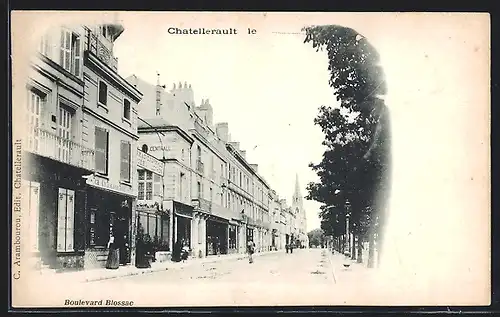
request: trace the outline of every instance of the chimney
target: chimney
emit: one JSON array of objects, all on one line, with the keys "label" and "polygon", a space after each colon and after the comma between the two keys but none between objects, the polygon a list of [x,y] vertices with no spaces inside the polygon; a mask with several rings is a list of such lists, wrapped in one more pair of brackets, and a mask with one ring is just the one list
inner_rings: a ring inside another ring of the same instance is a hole
[{"label": "chimney", "polygon": [[222,123],[217,123],[216,128],[216,133],[217,135],[222,141],[227,142],[229,141],[229,138],[228,123],[226,122]]},{"label": "chimney", "polygon": [[251,167],[257,174],[258,170],[258,164],[250,164]]},{"label": "chimney", "polygon": [[246,150],[241,150],[240,153],[243,158],[246,159]]}]

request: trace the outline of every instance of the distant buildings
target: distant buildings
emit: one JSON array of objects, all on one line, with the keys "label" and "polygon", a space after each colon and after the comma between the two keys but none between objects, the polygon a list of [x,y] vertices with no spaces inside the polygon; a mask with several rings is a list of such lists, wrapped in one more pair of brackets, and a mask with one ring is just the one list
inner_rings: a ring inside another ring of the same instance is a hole
[{"label": "distant buildings", "polygon": [[207,99],[196,105],[191,85],[179,83],[168,92],[165,86],[150,84],[135,76],[124,79],[118,73],[117,59],[113,56],[113,45],[125,29],[118,23],[93,27],[81,26],[54,29],[43,38],[31,64],[32,72],[26,87],[26,116],[27,136],[23,142],[25,154],[23,179],[30,221],[28,229],[30,251],[39,267],[57,270],[104,267],[111,235],[125,248],[120,254],[121,265],[134,264],[136,236],[139,232],[150,239],[155,253],[169,255],[175,242],[183,241],[190,247],[192,257],[202,257],[219,254],[245,253],[247,241],[254,240],[259,252],[283,249],[288,242],[306,246],[305,215],[297,181],[291,208],[269,185],[259,173],[257,165],[249,163],[239,143],[231,140],[228,123],[213,123],[213,107]]}]

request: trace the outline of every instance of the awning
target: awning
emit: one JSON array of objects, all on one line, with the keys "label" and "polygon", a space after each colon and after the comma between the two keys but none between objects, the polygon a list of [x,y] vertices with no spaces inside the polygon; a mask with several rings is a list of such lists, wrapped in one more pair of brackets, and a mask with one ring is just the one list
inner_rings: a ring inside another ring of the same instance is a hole
[{"label": "awning", "polygon": [[222,218],[212,215],[207,219],[208,221],[217,222],[223,224],[229,224],[230,221],[226,219]]},{"label": "awning", "polygon": [[194,218],[191,216],[193,215],[182,214],[184,213],[179,213],[175,212],[175,214],[174,212],[175,216],[182,217],[190,219]]}]

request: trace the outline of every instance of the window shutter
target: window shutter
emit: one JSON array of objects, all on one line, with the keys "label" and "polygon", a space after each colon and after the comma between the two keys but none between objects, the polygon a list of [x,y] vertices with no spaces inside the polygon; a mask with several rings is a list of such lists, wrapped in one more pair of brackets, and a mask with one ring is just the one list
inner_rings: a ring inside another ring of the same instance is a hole
[{"label": "window shutter", "polygon": [[67,193],[66,189],[59,188],[58,195],[58,211],[57,234],[57,252],[64,252],[66,244],[65,238],[66,234],[66,211]]},{"label": "window shutter", "polygon": [[95,151],[96,149],[95,157],[96,171],[105,174],[107,173],[107,168],[108,136],[108,132],[96,126],[95,131]]},{"label": "window shutter", "polygon": [[66,241],[65,250],[68,251],[73,251],[74,249],[74,208],[75,192],[72,190],[67,190],[66,215],[66,228],[65,233]]},{"label": "window shutter", "polygon": [[40,187],[40,183],[34,182],[27,182],[24,184],[29,183],[29,198],[29,215],[30,225],[29,229],[30,233],[30,249],[34,252],[38,252],[39,247],[38,242],[39,230],[38,225],[39,227],[39,207]]},{"label": "window shutter", "polygon": [[62,30],[61,33],[61,42],[60,59],[60,63],[62,67],[66,70],[70,72],[71,70],[71,37],[72,33],[66,30]]},{"label": "window shutter", "polygon": [[130,143],[128,142],[122,141],[121,144],[121,153],[120,158],[121,156],[120,176],[121,180],[126,181],[130,181]]},{"label": "window shutter", "polygon": [[160,175],[156,174],[154,174],[154,179],[153,196],[156,197],[161,197],[162,195],[161,177]]},{"label": "window shutter", "polygon": [[81,74],[82,63],[81,48],[81,43],[80,36],[76,36],[75,40],[74,53],[74,75],[78,76],[78,78]]}]

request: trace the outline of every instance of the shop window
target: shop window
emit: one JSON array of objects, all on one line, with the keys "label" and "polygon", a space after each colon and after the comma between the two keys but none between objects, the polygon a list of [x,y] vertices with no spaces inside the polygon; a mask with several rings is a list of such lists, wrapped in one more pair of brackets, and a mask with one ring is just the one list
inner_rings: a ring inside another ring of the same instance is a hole
[{"label": "shop window", "polygon": [[130,182],[131,174],[130,162],[131,160],[131,146],[130,142],[126,141],[121,141],[120,154],[120,180],[126,182]]},{"label": "shop window", "polygon": [[57,247],[57,252],[72,252],[74,249],[74,208],[75,192],[72,190],[61,188],[59,188],[58,195],[58,212]]},{"label": "shop window", "polygon": [[82,68],[82,57],[81,40],[79,35],[68,30],[63,29],[61,32],[60,62],[60,65],[67,71],[78,77],[81,76]]},{"label": "shop window", "polygon": [[108,161],[109,139],[109,132],[104,129],[95,126],[95,167],[97,172],[104,175],[108,175]]}]

